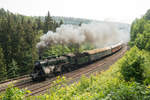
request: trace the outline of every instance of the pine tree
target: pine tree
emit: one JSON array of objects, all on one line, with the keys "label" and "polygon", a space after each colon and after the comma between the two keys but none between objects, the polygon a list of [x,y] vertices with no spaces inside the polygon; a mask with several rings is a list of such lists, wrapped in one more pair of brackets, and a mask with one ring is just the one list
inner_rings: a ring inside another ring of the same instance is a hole
[{"label": "pine tree", "polygon": [[0,46],[0,81],[6,79],[7,77],[6,67],[5,62],[3,57],[4,57],[2,48]]},{"label": "pine tree", "polygon": [[43,22],[41,21],[41,17],[37,18],[39,19],[36,19],[37,26],[37,30],[39,30],[43,29]]},{"label": "pine tree", "polygon": [[9,65],[9,68],[7,76],[8,74],[8,78],[12,78],[18,76],[18,66],[15,60],[13,58],[12,61]]},{"label": "pine tree", "polygon": [[53,30],[53,20],[51,16],[50,17],[50,12],[48,10],[48,14],[45,18],[44,27],[44,33],[46,33],[50,30]]}]

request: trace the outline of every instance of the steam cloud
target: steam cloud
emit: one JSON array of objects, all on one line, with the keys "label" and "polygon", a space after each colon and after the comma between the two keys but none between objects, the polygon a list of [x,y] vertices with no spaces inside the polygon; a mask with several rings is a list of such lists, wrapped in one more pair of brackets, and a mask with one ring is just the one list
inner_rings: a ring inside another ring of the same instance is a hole
[{"label": "steam cloud", "polygon": [[92,22],[94,23],[86,24],[82,24],[81,26],[69,25],[61,25],[58,29],[57,27],[56,32],[48,31],[47,33],[40,37],[40,42],[35,46],[40,49],[45,48],[45,47],[57,44],[67,45],[72,44],[77,44],[79,45],[85,43],[89,43],[99,48],[112,45],[117,43],[121,41],[124,42],[128,42],[130,37],[129,32],[121,31],[114,25],[110,23],[98,23]]}]

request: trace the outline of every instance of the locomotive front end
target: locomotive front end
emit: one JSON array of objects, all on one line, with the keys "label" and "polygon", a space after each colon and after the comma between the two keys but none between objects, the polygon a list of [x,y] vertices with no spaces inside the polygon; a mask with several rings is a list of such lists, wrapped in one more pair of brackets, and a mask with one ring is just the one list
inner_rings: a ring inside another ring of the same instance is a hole
[{"label": "locomotive front end", "polygon": [[46,77],[49,77],[54,76],[54,71],[56,67],[56,65],[54,65],[58,62],[57,61],[56,59],[49,59],[51,60],[46,59],[44,60],[40,60],[35,62],[34,68],[33,71],[30,75],[31,76],[33,81],[42,81],[46,79]]},{"label": "locomotive front end", "polygon": [[31,76],[33,81],[45,80],[45,74],[43,70],[42,65],[40,61],[36,61],[34,65],[34,67],[33,72],[29,75]]},{"label": "locomotive front end", "polygon": [[56,76],[64,72],[68,69],[68,62],[67,57],[61,56],[59,57],[51,58],[47,58],[43,60],[40,60],[36,62],[32,73],[30,76],[31,76],[33,81],[39,81],[43,80],[42,81],[49,77],[51,77]]}]

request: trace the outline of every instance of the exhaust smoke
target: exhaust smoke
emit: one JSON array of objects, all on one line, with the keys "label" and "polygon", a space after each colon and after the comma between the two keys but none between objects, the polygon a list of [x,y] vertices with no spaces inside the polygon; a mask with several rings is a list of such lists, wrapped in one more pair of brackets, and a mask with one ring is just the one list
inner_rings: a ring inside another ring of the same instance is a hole
[{"label": "exhaust smoke", "polygon": [[50,46],[58,44],[67,45],[80,45],[85,43],[89,43],[96,47],[97,48],[101,48],[103,47],[112,45],[122,41],[123,42],[128,42],[130,40],[130,36],[129,32],[119,30],[114,24],[110,23],[100,23],[92,22],[94,23],[86,24],[82,24],[81,26],[69,25],[61,25],[58,29],[57,27],[56,32],[48,31],[47,33],[40,37],[40,41],[41,42],[37,43],[36,47],[40,50]]}]

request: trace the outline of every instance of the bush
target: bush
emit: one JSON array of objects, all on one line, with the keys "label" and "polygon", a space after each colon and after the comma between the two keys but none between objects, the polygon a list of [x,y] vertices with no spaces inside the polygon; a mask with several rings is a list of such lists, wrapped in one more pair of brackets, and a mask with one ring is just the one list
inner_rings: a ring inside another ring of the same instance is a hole
[{"label": "bush", "polygon": [[142,50],[143,49],[148,50],[146,51],[150,51],[150,46],[149,48],[150,44],[150,32],[145,32],[145,31],[141,34],[137,34],[137,38],[135,39],[134,43],[138,48]]},{"label": "bush", "polygon": [[25,95],[28,93],[30,93],[30,91],[28,90],[20,89],[16,87],[13,87],[13,85],[9,85],[4,94],[1,94],[0,99],[1,100],[24,100],[25,99]]},{"label": "bush", "polygon": [[135,46],[135,47],[132,48],[121,60],[119,65],[120,67],[120,71],[122,75],[126,82],[127,81],[131,81],[131,80],[142,83],[142,82],[144,79],[144,58],[141,53],[139,49]]},{"label": "bush", "polygon": [[111,90],[110,93],[108,93],[104,100],[150,100],[150,89],[146,87],[145,86],[135,82],[121,82],[121,83],[117,85],[119,86],[114,86],[114,89]]}]

